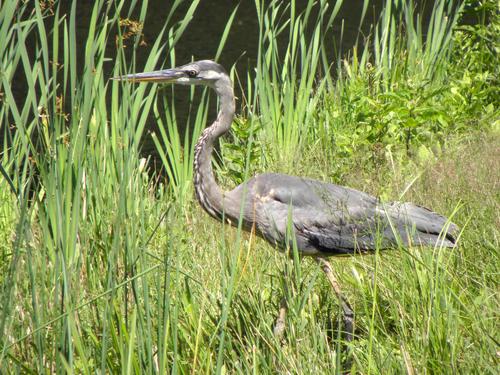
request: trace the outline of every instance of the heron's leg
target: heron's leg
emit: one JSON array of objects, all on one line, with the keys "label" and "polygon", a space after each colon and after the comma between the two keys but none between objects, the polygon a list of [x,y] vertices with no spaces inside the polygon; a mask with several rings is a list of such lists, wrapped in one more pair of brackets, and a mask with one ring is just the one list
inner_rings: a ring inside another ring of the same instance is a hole
[{"label": "heron's leg", "polygon": [[279,314],[278,315],[273,331],[274,336],[280,341],[283,336],[283,335],[285,328],[285,320],[287,309],[286,297],[283,297],[280,302]]},{"label": "heron's leg", "polygon": [[353,337],[354,329],[354,313],[350,305],[347,301],[342,295],[340,285],[337,280],[333,273],[331,264],[325,259],[317,256],[316,260],[320,266],[325,273],[332,287],[340,302],[343,312],[343,316],[345,335],[345,341],[352,341]]}]

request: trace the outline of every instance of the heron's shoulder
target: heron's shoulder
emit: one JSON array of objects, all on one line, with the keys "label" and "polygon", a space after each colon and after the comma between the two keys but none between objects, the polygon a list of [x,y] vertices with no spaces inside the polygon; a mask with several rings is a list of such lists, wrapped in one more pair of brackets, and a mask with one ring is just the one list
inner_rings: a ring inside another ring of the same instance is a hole
[{"label": "heron's shoulder", "polygon": [[315,199],[315,187],[324,184],[322,182],[300,177],[276,173],[265,173],[254,177],[252,183],[251,183],[254,194],[265,201],[274,201],[286,204],[293,202],[298,205],[301,205]]},{"label": "heron's shoulder", "polygon": [[308,181],[313,181],[303,178],[284,174],[276,173],[266,173],[257,175],[252,179],[255,186],[257,189],[264,191],[271,189],[281,188],[284,189],[292,189],[299,186],[304,185]]},{"label": "heron's shoulder", "polygon": [[333,189],[350,190],[350,189],[327,182],[312,179],[304,177],[275,173],[266,173],[257,175],[252,179],[255,186],[263,190],[279,188],[285,190],[295,190],[323,188],[329,190]]},{"label": "heron's shoulder", "polygon": [[266,196],[282,202],[288,202],[293,201],[297,204],[311,204],[317,206],[321,202],[324,204],[336,204],[339,202],[357,202],[361,205],[371,205],[376,204],[376,198],[354,189],[325,182],[307,178],[275,173],[265,173],[254,177],[251,182],[251,187],[254,192],[260,196]]}]

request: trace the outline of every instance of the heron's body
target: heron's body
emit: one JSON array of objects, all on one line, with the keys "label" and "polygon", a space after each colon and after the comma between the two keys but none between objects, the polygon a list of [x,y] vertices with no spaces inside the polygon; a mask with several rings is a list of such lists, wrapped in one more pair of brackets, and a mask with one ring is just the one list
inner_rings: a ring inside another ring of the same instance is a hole
[{"label": "heron's body", "polygon": [[223,195],[223,206],[237,208],[227,210],[223,209],[214,216],[221,219],[223,214],[232,224],[237,224],[242,211],[243,227],[247,229],[255,228],[256,232],[272,244],[282,248],[289,247],[294,239],[298,249],[303,255],[330,256],[394,247],[400,243],[404,245],[439,245],[450,247],[454,245],[453,224],[442,235],[443,239],[439,240],[439,236],[446,226],[445,218],[425,208],[408,203],[393,202],[389,203],[382,203],[374,197],[356,190],[315,180],[280,174],[270,173],[256,176],[248,181]]},{"label": "heron's body", "polygon": [[235,104],[232,83],[223,67],[211,60],[203,60],[176,68],[147,73],[132,74],[118,79],[131,81],[170,82],[187,85],[205,85],[211,87],[218,95],[220,110],[215,122],[204,130],[195,148],[194,175],[194,184],[197,198],[204,209],[215,218],[237,224],[241,218],[245,229],[255,231],[273,245],[285,249],[296,243],[298,251],[305,255],[315,256],[321,263],[343,305],[346,330],[351,340],[353,329],[353,313],[348,303],[342,298],[338,284],[335,280],[329,264],[322,259],[326,256],[337,255],[394,247],[400,243],[404,245],[423,245],[454,247],[457,227],[442,216],[425,208],[408,203],[382,203],[374,197],[353,189],[306,178],[272,173],[257,175],[231,191],[224,191],[217,183],[213,173],[211,160],[214,144],[218,138],[230,129],[235,111]]},{"label": "heron's body", "polygon": [[453,247],[456,227],[453,223],[446,225],[446,218],[427,209],[408,203],[395,202],[382,204],[378,199],[365,193],[345,187],[305,178],[273,173],[258,175],[230,191],[223,191],[216,182],[212,168],[211,159],[214,142],[230,129],[235,109],[232,83],[222,67],[212,61],[203,61],[189,64],[187,69],[194,68],[201,72],[205,67],[215,66],[209,75],[219,77],[214,81],[207,82],[218,94],[221,109],[215,122],[203,132],[195,148],[194,183],[197,198],[204,209],[212,216],[219,219],[226,219],[236,225],[241,215],[244,229],[252,229],[272,244],[285,249],[295,240],[298,249],[303,255],[325,256],[338,255],[397,246],[398,242],[406,244]]}]

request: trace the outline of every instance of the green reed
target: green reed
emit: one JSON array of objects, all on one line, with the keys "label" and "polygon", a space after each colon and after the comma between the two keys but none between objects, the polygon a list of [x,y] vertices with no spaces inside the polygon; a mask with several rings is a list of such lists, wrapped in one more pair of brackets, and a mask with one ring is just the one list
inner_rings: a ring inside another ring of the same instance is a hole
[{"label": "green reed", "polygon": [[[0,130],[5,147],[0,154],[0,163],[9,180],[0,177],[0,366],[5,372],[48,373],[333,373],[342,371],[342,364],[350,362],[352,373],[495,372],[498,250],[496,175],[495,140],[463,130],[472,123],[483,129],[498,120],[498,112],[485,83],[494,82],[485,70],[474,71],[473,85],[463,70],[469,51],[460,50],[461,63],[454,61],[456,17],[446,3],[436,5],[426,37],[411,2],[389,2],[366,47],[355,49],[346,60],[329,62],[326,51],[334,45],[325,36],[337,18],[341,2],[312,1],[299,13],[294,2],[255,2],[260,34],[256,74],[248,73],[243,114],[236,129],[244,139],[264,145],[259,155],[254,146],[242,145],[240,150],[222,149],[222,155],[239,155],[238,179],[245,179],[255,171],[282,170],[327,180],[342,179],[342,183],[394,200],[402,197],[451,216],[464,229],[459,249],[398,249],[365,257],[334,260],[335,270],[357,314],[355,340],[347,345],[339,335],[339,306],[317,267],[307,259],[291,261],[264,241],[208,217],[193,200],[191,179],[194,144],[208,119],[209,93],[191,90],[190,99],[201,96],[201,104],[189,120],[189,128],[182,137],[171,99],[156,95],[157,85],[123,83],[108,78],[135,71],[134,55],[142,52],[140,27],[148,10],[148,2],[101,1],[94,3],[83,60],[77,64],[78,18],[75,1],[67,15],[56,6],[44,8],[48,2],[4,2],[0,8]],[[170,24],[182,1],[170,3],[165,27],[148,47],[147,71],[177,64],[175,47],[186,30],[199,2],[188,3],[180,23]],[[140,149],[151,111],[160,122],[153,138],[167,177],[156,174]],[[414,139],[431,149],[436,134],[451,138],[460,124],[466,145],[450,138],[448,152],[411,155]],[[283,296],[289,305],[284,341],[278,343],[271,329]],[[239,16],[236,8],[226,23],[215,59],[222,53],[233,22]],[[16,101],[11,90],[16,78],[26,83],[26,100]],[[398,145],[406,146],[407,129],[414,125],[408,153],[396,158]],[[119,30],[113,51],[108,51],[111,31]],[[486,46],[472,57],[488,61]],[[35,51],[28,51],[26,43],[34,37]],[[365,1],[363,20],[370,5]],[[231,172],[223,177],[232,182]]]}]

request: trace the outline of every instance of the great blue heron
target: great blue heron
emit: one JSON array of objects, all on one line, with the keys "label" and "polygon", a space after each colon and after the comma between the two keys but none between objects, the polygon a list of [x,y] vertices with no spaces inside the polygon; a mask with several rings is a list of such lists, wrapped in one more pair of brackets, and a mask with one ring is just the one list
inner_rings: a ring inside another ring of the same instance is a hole
[{"label": "great blue heron", "polygon": [[[398,246],[419,245],[450,247],[455,246],[457,227],[442,216],[425,208],[409,203],[392,202],[383,204],[377,198],[353,189],[306,178],[273,173],[259,174],[230,191],[225,191],[217,184],[212,168],[211,160],[214,144],[220,136],[229,131],[235,112],[235,99],[231,80],[224,68],[214,61],[202,60],[171,69],[121,76],[116,79],[138,82],[174,83],[185,85],[204,85],[214,89],[219,99],[220,110],[214,123],[204,130],[195,147],[194,170],[194,185],[197,198],[203,208],[213,217],[220,220],[226,219],[232,224],[237,224],[241,217],[245,229],[255,231],[273,245],[285,249],[290,248],[295,244],[301,254],[315,257],[328,278],[341,303],[344,314],[346,340],[352,340],[354,314],[348,302],[342,297],[339,285],[335,279],[331,266],[325,257],[361,252]],[[284,328],[284,307],[282,306],[275,330],[275,334],[281,334]]]}]

